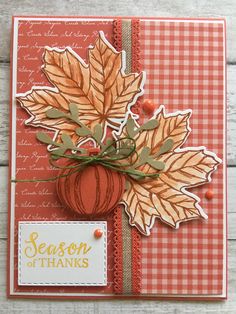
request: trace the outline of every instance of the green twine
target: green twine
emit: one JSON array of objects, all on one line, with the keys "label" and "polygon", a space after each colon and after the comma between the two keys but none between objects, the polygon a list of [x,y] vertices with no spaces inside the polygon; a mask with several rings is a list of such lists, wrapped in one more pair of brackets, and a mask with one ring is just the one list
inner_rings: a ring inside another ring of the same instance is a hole
[{"label": "green twine", "polygon": [[[101,152],[96,155],[89,156],[89,155],[68,154],[51,152],[50,164],[54,167],[61,170],[66,169],[74,169],[74,170],[64,174],[59,175],[45,179],[28,179],[22,180],[14,179],[10,181],[14,183],[21,182],[47,182],[54,181],[60,178],[66,177],[80,171],[84,168],[90,165],[99,164],[105,167],[114,171],[122,173],[130,176],[135,179],[156,178],[159,176],[159,173],[155,173],[147,174],[137,170],[134,167],[139,157],[139,156],[136,150],[136,145],[135,140],[129,137],[125,137],[114,141],[105,147]],[[64,166],[58,165],[55,161],[60,158],[67,159],[76,161],[79,163],[76,165],[70,165]],[[133,155],[134,157],[132,162],[124,164],[116,162],[131,158]],[[122,148],[122,144],[124,141],[128,141],[129,145]],[[129,167],[129,169],[125,169],[125,167]]]}]

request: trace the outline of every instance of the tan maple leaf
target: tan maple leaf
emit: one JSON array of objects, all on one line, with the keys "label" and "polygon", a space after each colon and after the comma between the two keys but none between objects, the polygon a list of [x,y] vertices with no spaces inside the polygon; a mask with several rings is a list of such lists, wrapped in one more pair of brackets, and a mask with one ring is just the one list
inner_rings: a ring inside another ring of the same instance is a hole
[{"label": "tan maple leaf", "polygon": [[25,124],[37,127],[47,128],[56,131],[56,140],[60,141],[61,132],[68,134],[72,137],[73,142],[77,142],[79,139],[74,130],[78,127],[74,122],[63,117],[55,119],[49,119],[46,113],[49,109],[55,108],[68,114],[70,103],[76,103],[80,121],[93,130],[95,124],[100,124],[103,128],[105,134],[108,125],[114,129],[119,128],[121,123],[130,111],[130,107],[135,103],[137,99],[143,92],[144,76],[143,72],[125,75],[124,71],[125,67],[124,56],[124,52],[117,52],[107,40],[102,32],[100,32],[94,46],[88,48],[88,65],[70,48],[62,50],[46,47],[43,57],[44,64],[42,68],[53,88],[47,87],[33,87],[32,90],[24,94],[19,94],[17,98],[21,105],[30,115],[30,117]]},{"label": "tan maple leaf", "polygon": [[[163,105],[156,114],[154,118],[159,122],[159,126],[154,129],[138,132],[135,137],[139,156],[145,148],[149,147],[149,154],[155,162],[163,163],[164,169],[159,171],[159,178],[149,178],[142,180],[136,180],[128,177],[130,185],[123,195],[122,202],[125,206],[126,211],[129,217],[129,221],[131,225],[137,227],[138,230],[145,235],[149,235],[155,219],[158,218],[172,227],[178,228],[180,223],[189,220],[199,218],[208,218],[199,204],[200,199],[195,195],[186,190],[193,187],[209,182],[212,172],[216,170],[217,165],[222,161],[203,147],[189,148],[181,148],[190,133],[189,122],[191,111],[178,112],[169,115],[165,114]],[[143,164],[137,164],[136,170],[140,170],[147,174],[158,172],[147,162]],[[123,126],[119,133],[123,136],[127,136],[127,126]],[[166,152],[163,148],[167,140],[173,143]]]}]

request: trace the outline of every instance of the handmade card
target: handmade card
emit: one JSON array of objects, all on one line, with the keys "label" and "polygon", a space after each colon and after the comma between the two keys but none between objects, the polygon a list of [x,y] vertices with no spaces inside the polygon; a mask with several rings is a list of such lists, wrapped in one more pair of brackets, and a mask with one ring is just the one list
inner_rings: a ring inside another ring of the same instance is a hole
[{"label": "handmade card", "polygon": [[13,26],[11,65],[11,106],[10,123],[11,129],[9,195],[8,295],[16,297],[51,298],[155,298],[226,299],[226,192],[225,45],[225,22],[221,19],[193,19],[86,17],[13,17]]}]

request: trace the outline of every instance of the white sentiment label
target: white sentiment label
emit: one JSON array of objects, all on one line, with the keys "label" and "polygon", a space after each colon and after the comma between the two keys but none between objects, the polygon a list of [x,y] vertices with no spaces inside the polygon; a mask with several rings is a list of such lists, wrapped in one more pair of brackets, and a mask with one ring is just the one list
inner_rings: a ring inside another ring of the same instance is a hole
[{"label": "white sentiment label", "polygon": [[18,285],[69,286],[103,286],[107,285],[107,225],[104,221],[56,222],[19,222],[18,255]]}]

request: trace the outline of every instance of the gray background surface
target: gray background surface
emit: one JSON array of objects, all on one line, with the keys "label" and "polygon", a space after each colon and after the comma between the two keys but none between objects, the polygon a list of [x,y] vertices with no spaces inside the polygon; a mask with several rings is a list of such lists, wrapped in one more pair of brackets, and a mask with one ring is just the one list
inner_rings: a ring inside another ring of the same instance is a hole
[{"label": "gray background surface", "polygon": [[[76,313],[110,313],[182,313],[209,313],[230,314],[236,313],[236,217],[235,196],[236,182],[236,0],[217,0],[213,1],[203,0],[190,1],[177,0],[173,1],[169,0],[114,0],[101,1],[83,0],[7,0],[0,0],[0,122],[0,244],[0,313],[45,313],[67,314]],[[229,196],[228,205],[229,237],[228,242],[229,264],[229,301],[221,302],[144,301],[61,301],[39,300],[6,300],[6,273],[7,211],[8,134],[9,100],[9,74],[10,70],[9,61],[11,25],[11,15],[89,15],[150,16],[163,17],[167,16],[176,17],[216,17],[223,16],[227,18],[228,90],[228,186]]]}]

